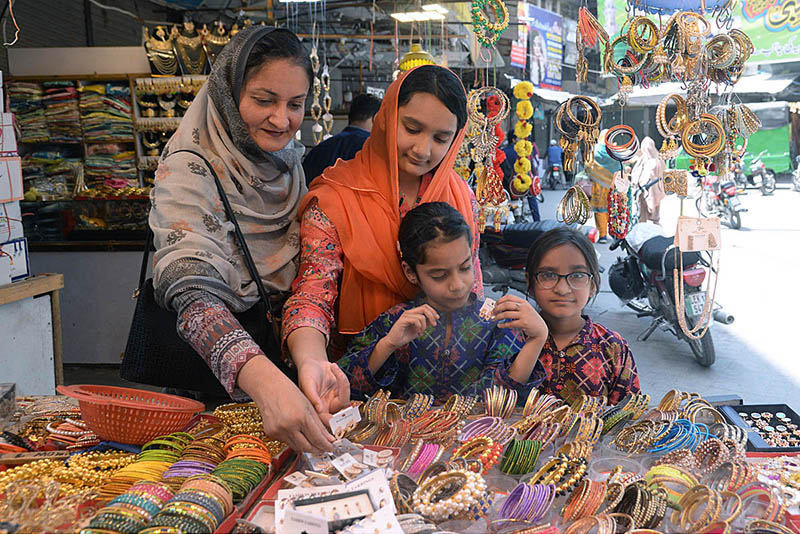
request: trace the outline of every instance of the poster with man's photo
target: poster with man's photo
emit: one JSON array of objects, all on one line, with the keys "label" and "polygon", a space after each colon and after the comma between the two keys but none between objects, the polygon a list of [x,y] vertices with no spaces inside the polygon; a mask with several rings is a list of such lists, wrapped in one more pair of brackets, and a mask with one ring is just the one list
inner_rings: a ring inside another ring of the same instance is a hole
[{"label": "poster with man's photo", "polygon": [[526,20],[528,28],[528,51],[530,70],[530,80],[537,87],[560,90],[562,83],[563,31],[563,21],[562,16],[529,4]]}]

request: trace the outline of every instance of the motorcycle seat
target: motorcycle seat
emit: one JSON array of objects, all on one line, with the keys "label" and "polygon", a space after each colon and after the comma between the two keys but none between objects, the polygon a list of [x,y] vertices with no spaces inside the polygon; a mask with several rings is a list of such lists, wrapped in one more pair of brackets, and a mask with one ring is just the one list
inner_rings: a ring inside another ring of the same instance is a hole
[{"label": "motorcycle seat", "polygon": [[503,240],[506,244],[517,247],[529,248],[542,234],[563,224],[555,220],[549,219],[540,221],[512,224],[505,226],[503,230]]},{"label": "motorcycle seat", "polygon": [[[674,237],[660,236],[656,236],[649,239],[642,244],[639,252],[639,256],[643,263],[650,269],[654,271],[661,272],[662,268],[662,259],[666,250],[674,244]],[[676,260],[676,254],[677,248],[672,248],[667,254],[663,264],[669,272],[679,266],[680,262]],[[685,268],[694,265],[700,261],[700,254],[697,252],[688,252],[683,254],[683,264]]]}]

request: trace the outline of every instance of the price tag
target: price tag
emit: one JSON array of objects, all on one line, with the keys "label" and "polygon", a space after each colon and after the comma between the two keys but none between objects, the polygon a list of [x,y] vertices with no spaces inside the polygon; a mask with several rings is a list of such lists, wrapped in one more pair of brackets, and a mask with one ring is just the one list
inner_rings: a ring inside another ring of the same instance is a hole
[{"label": "price tag", "polygon": [[363,463],[369,466],[374,467],[379,467],[378,460],[378,452],[367,448],[363,448],[363,454],[362,459]]},{"label": "price tag", "polygon": [[283,480],[295,486],[298,486],[310,478],[303,473],[299,471],[297,471],[285,477]]},{"label": "price tag", "polygon": [[626,176],[619,172],[614,174],[614,185],[617,190],[622,193],[627,193],[630,187],[630,182]]},{"label": "price tag", "polygon": [[293,534],[297,533],[312,534],[329,534],[328,521],[324,518],[290,509],[285,512],[282,522],[276,524],[276,534]]},{"label": "price tag", "polygon": [[337,438],[341,438],[348,432],[354,428],[361,419],[361,417],[358,409],[351,406],[334,414],[331,418],[330,423],[331,431]]}]

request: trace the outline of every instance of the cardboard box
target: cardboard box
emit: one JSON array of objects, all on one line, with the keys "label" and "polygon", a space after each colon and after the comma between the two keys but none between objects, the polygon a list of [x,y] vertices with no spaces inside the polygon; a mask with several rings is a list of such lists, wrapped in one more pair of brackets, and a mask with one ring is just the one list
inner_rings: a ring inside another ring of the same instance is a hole
[{"label": "cardboard box", "polygon": [[24,237],[24,232],[20,205],[19,201],[6,203],[0,205],[0,241],[5,242]]},{"label": "cardboard box", "polygon": [[17,155],[18,147],[14,127],[14,114],[10,113],[0,113],[0,154],[7,155]]},{"label": "cardboard box", "polygon": [[5,254],[0,255],[6,258],[10,257],[12,261],[11,266],[11,281],[21,280],[30,276],[30,267],[27,238],[21,238],[0,244],[0,248]]},{"label": "cardboard box", "polygon": [[22,181],[21,160],[17,155],[16,157],[0,157],[0,203],[3,203],[21,200],[24,194]]}]

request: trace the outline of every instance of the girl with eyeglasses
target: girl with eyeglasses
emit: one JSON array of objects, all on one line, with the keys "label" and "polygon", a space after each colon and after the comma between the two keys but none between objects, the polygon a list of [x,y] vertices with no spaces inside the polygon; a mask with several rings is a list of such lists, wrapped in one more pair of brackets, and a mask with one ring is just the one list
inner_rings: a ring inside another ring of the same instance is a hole
[{"label": "girl with eyeglasses", "polygon": [[600,282],[599,265],[593,246],[583,234],[568,227],[559,227],[543,234],[531,247],[526,264],[529,295],[533,296],[539,307],[539,313],[547,325],[548,333],[531,378],[541,391],[558,396],[569,401],[581,395],[607,396],[609,404],[615,404],[627,396],[640,391],[639,379],[633,355],[625,339],[617,333],[591,320],[583,311],[589,300],[598,293]]}]

